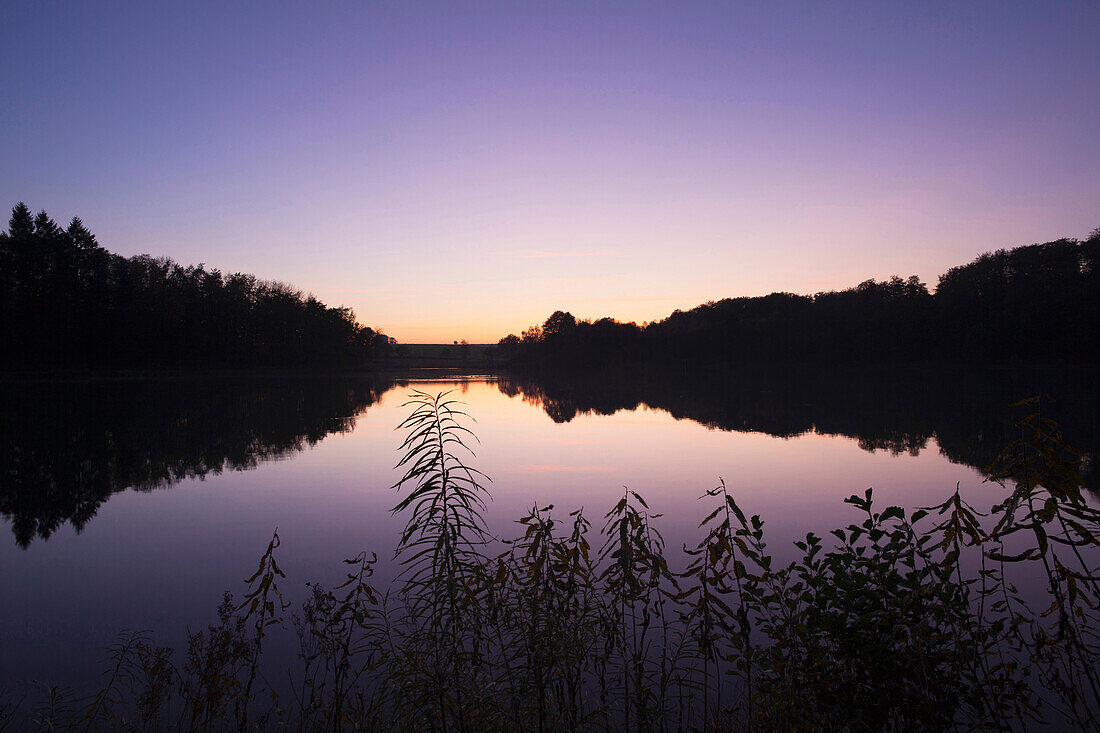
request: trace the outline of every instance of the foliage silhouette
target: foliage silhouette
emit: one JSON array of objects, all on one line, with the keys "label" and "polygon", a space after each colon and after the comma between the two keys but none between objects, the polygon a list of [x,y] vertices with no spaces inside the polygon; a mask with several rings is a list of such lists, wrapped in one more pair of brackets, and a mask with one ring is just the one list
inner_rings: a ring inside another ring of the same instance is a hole
[{"label": "foliage silhouette", "polygon": [[1100,345],[1100,229],[1096,229],[1083,241],[1064,239],[985,254],[942,275],[933,294],[917,276],[863,281],[857,287],[807,296],[784,293],[712,301],[641,326],[607,318],[577,321],[572,314],[557,310],[540,326],[532,326],[519,337],[510,334],[499,342],[500,353],[517,368],[564,366],[614,367],[646,363],[665,365],[729,365],[763,363],[915,363],[932,361],[1056,363],[1095,362]]},{"label": "foliage silhouette", "polygon": [[299,365],[357,366],[390,349],[393,341],[375,330],[359,324],[350,308],[330,307],[284,283],[264,281],[246,273],[223,274],[202,264],[186,267],[167,259],[142,255],[126,258],[105,251],[79,219],[74,217],[67,229],[62,229],[43,211],[32,218],[26,204],[15,205],[7,232],[0,232],[0,280],[5,286],[0,297],[0,368],[83,367],[136,367]]}]

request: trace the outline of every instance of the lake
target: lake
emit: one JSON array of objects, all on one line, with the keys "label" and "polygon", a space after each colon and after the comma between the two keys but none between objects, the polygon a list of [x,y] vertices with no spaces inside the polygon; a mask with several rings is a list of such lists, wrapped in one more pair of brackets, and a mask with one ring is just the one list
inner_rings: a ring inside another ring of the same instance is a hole
[{"label": "lake", "polygon": [[[295,377],[199,376],[168,378],[6,382],[0,385],[3,470],[0,476],[0,688],[18,691],[31,681],[88,689],[98,677],[106,648],[121,630],[153,629],[158,643],[183,648],[187,632],[212,622],[224,589],[239,593],[276,527],[282,540],[283,588],[295,606],[305,598],[309,580],[329,585],[342,580],[342,561],[366,549],[379,553],[379,580],[392,577],[401,519],[391,515],[404,405],[411,391],[451,391],[474,421],[467,424],[479,439],[469,463],[492,478],[489,526],[498,535],[513,536],[516,520],[534,505],[553,505],[561,517],[581,506],[597,528],[626,487],[646,497],[670,550],[699,541],[698,523],[712,505],[699,498],[723,479],[747,511],[763,516],[776,556],[793,556],[792,541],[812,530],[820,535],[857,518],[843,498],[873,486],[877,502],[916,507],[941,502],[958,484],[973,504],[986,509],[1004,494],[982,471],[1018,432],[1014,426],[1028,411],[1010,403],[1043,390],[1055,398],[1045,409],[1060,421],[1068,441],[1095,457],[1100,429],[1095,370],[900,370],[781,369],[715,374],[421,375]],[[1095,487],[1092,462],[1085,478]]]}]

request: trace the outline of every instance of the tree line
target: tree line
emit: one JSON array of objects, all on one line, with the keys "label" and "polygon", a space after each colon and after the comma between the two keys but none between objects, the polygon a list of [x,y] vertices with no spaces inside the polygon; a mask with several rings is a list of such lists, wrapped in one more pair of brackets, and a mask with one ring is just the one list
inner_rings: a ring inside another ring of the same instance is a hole
[{"label": "tree line", "polygon": [[1064,239],[988,253],[942,274],[934,293],[915,275],[906,279],[896,276],[882,282],[871,279],[846,290],[823,292],[810,296],[784,293],[710,301],[687,311],[676,310],[666,318],[640,326],[611,319],[578,320],[568,312],[556,311],[544,323],[500,340],[501,355],[518,365],[589,364],[629,364],[640,360],[699,364],[810,361],[891,363],[929,361],[1061,363],[1093,362],[1100,351],[1100,229],[1094,230],[1086,240]]},{"label": "tree line", "polygon": [[158,366],[361,365],[393,342],[375,329],[359,324],[351,308],[329,306],[285,283],[263,280],[246,273],[225,274],[202,265],[184,266],[167,258],[142,255],[127,258],[106,251],[77,217],[64,230],[43,211],[33,216],[24,202],[14,206],[7,232],[0,232],[0,282],[5,283],[0,299],[0,368]]}]

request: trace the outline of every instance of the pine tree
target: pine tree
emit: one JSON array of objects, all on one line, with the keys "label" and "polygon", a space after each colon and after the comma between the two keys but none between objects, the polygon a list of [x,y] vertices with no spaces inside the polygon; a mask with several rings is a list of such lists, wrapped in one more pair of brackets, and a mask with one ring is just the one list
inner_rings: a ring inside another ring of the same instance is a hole
[{"label": "pine tree", "polygon": [[66,232],[71,242],[82,250],[93,250],[99,247],[94,235],[83,225],[82,220],[78,217],[73,217]]},{"label": "pine tree", "polygon": [[20,202],[13,208],[11,218],[9,222],[9,235],[12,240],[19,240],[29,238],[34,232],[34,223],[29,209],[24,202]]},{"label": "pine tree", "polygon": [[60,227],[52,220],[43,209],[34,217],[34,232],[36,236],[46,239],[51,239],[57,236],[61,231]]}]

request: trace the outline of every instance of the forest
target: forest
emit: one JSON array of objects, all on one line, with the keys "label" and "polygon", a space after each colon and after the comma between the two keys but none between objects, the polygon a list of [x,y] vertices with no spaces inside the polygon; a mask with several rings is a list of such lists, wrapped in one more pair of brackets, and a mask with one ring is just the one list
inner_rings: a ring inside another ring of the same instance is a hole
[{"label": "forest", "polygon": [[[656,364],[729,365],[763,363],[865,363],[886,364],[932,362],[1071,364],[1093,362],[1100,351],[1100,227],[1082,241],[1068,238],[988,253],[942,274],[933,292],[916,276],[869,279],[849,289],[805,295],[784,293],[712,301],[641,326],[608,318],[581,321],[561,309],[521,334],[501,338],[494,361],[518,367]],[[107,252],[77,217],[63,230],[43,210],[34,216],[23,202],[14,207],[7,232],[0,232],[0,368],[333,366],[363,366],[391,353],[395,340],[359,323],[351,308],[329,306],[287,284],[144,255],[124,257]]]},{"label": "forest", "polygon": [[7,233],[0,231],[0,349],[0,369],[79,368],[306,365],[359,366],[390,347],[393,341],[374,329],[359,324],[350,308],[329,306],[285,283],[262,280],[245,272],[226,275],[203,265],[184,266],[169,259],[142,255],[126,258],[106,251],[77,217],[63,230],[43,210],[33,217],[25,203],[14,206]]},{"label": "forest", "polygon": [[612,319],[578,320],[570,313],[556,310],[544,323],[500,339],[501,356],[517,366],[660,363],[723,364],[788,362],[843,363],[979,362],[1052,364],[1093,362],[1100,351],[1100,227],[1085,240],[1066,239],[986,253],[941,275],[934,293],[916,276],[864,281],[853,288],[807,295],[784,293],[712,301],[641,326]]}]

